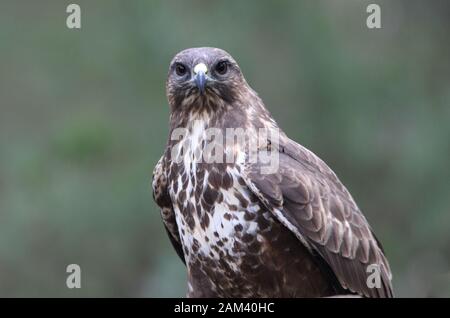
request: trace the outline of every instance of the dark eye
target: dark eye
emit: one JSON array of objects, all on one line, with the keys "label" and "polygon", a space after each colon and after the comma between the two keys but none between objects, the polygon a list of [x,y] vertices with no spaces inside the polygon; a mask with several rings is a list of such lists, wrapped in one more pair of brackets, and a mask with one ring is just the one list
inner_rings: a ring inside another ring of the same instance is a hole
[{"label": "dark eye", "polygon": [[220,75],[223,75],[227,73],[228,69],[228,65],[227,61],[220,61],[222,62],[218,62],[215,67],[215,71]]},{"label": "dark eye", "polygon": [[187,71],[187,67],[184,65],[180,63],[177,63],[175,67],[176,74],[179,76],[182,76],[186,75]]}]

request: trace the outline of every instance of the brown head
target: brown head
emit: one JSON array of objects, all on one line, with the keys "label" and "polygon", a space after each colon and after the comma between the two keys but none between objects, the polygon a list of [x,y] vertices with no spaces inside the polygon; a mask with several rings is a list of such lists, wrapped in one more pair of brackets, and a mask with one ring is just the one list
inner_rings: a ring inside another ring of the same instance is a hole
[{"label": "brown head", "polygon": [[203,47],[183,50],[174,57],[170,65],[166,86],[167,97],[172,111],[191,112],[212,111],[231,106],[249,88],[236,61],[226,51],[215,48]]}]

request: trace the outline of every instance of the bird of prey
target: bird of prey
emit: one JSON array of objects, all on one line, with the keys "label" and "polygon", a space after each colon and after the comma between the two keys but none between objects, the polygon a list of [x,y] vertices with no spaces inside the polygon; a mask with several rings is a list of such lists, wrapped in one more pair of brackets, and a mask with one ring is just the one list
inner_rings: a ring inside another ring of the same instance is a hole
[{"label": "bird of prey", "polygon": [[[278,126],[255,91],[248,85],[237,62],[225,50],[204,47],[187,49],[177,54],[170,64],[166,88],[170,109],[169,136],[165,152],[154,169],[152,185],[154,198],[161,211],[163,223],[173,246],[187,268],[188,286],[187,297],[330,297],[342,295],[361,297],[393,297],[390,268],[382,247],[351,195],[328,166],[312,152],[287,137]],[[276,169],[264,172],[264,164],[258,155],[270,153],[278,155]],[[245,138],[233,138],[233,143],[224,143],[225,138],[217,138],[222,132],[224,137],[230,129],[245,131]],[[222,147],[214,147],[213,157],[226,160],[198,160],[212,145],[218,146],[222,141]],[[280,132],[275,135],[258,133],[261,129]],[[369,275],[376,275],[371,285]],[[218,135],[210,134],[211,129]]]}]

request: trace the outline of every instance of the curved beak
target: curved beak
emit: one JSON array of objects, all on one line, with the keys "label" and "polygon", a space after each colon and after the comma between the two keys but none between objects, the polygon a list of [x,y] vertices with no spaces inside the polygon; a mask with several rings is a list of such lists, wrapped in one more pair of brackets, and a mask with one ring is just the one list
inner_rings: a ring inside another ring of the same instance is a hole
[{"label": "curved beak", "polygon": [[201,71],[197,73],[194,78],[195,83],[201,94],[204,94],[205,90],[206,82],[206,74],[203,72]]},{"label": "curved beak", "polygon": [[198,63],[194,68],[194,72],[195,76],[194,77],[194,81],[201,94],[204,94],[206,88],[207,76],[208,75],[206,75],[208,71],[207,66],[203,63]]}]

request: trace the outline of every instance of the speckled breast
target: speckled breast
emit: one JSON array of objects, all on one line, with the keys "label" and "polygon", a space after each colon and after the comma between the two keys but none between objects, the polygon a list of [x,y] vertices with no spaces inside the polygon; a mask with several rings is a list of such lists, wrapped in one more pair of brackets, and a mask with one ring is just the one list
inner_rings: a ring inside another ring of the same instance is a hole
[{"label": "speckled breast", "polygon": [[[196,147],[203,147],[201,129],[194,129],[183,155],[172,162],[169,169],[171,183],[169,189],[188,271],[189,295],[196,297],[282,297],[302,296],[302,282],[297,281],[306,275],[317,273],[318,269],[314,264],[309,253],[293,234],[281,225],[270,212],[265,209],[257,198],[248,188],[242,177],[243,169],[243,155],[232,163],[206,163],[195,159]],[[318,284],[317,293],[323,293],[320,278],[313,284]],[[306,286],[304,290],[315,291],[315,286]],[[304,285],[310,282],[305,280]],[[314,293],[305,296],[314,296]]]}]

